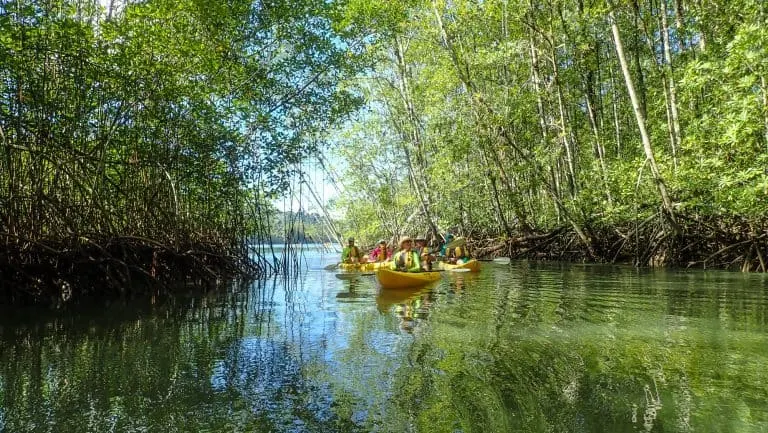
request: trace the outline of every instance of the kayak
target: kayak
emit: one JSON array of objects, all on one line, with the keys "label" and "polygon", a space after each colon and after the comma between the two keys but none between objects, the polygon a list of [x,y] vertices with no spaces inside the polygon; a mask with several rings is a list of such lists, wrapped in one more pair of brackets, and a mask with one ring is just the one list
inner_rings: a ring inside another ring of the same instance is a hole
[{"label": "kayak", "polygon": [[339,269],[347,271],[354,271],[363,270],[362,268],[365,264],[340,263],[339,263],[338,266]]},{"label": "kayak", "polygon": [[354,264],[344,263],[340,263],[338,266],[339,269],[346,271],[374,271],[383,267],[389,267],[391,262],[372,262],[370,263]]},{"label": "kayak", "polygon": [[377,280],[383,289],[399,289],[417,287],[425,285],[429,283],[440,279],[440,272],[418,272],[418,273],[394,271],[386,268],[380,268],[376,273]]},{"label": "kayak", "polygon": [[464,269],[468,269],[472,272],[480,272],[480,262],[474,259],[473,259],[463,264],[450,264],[443,262],[439,262],[437,265],[437,269],[441,270]]},{"label": "kayak", "polygon": [[367,271],[373,271],[378,270],[384,268],[388,269],[391,265],[391,262],[387,261],[383,262],[377,262],[367,263],[365,269]]}]

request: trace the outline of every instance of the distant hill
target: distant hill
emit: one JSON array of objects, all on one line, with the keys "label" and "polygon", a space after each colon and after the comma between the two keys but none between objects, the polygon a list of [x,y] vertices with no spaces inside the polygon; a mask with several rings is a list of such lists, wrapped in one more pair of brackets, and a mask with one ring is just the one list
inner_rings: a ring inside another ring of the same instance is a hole
[{"label": "distant hill", "polygon": [[335,242],[335,241],[327,228],[322,215],[316,213],[296,212],[286,212],[276,211],[272,218],[271,225],[271,241],[274,243],[281,243],[285,242],[296,243]]}]

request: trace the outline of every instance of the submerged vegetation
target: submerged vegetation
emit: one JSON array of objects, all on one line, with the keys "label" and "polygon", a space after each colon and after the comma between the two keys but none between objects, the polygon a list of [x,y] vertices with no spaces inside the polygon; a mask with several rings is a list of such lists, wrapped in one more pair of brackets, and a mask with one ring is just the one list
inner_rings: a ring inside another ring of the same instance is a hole
[{"label": "submerged vegetation", "polygon": [[0,3],[0,263],[0,303],[76,298],[83,294],[108,295],[143,286],[187,280],[210,281],[237,274],[262,272],[273,263],[249,258],[246,240],[270,240],[271,199],[289,188],[289,178],[300,162],[315,149],[317,133],[359,106],[359,98],[337,86],[341,79],[356,71],[364,43],[338,25],[340,4],[307,0],[203,2],[192,0],[111,1],[83,0],[20,0]]},{"label": "submerged vegetation", "polygon": [[450,230],[475,239],[478,252],[519,256],[632,262],[641,266],[729,267],[766,272],[768,240],[768,36],[768,7],[764,1],[740,0],[701,2],[674,0],[614,2],[610,1],[424,1],[360,3],[360,21],[379,30],[374,50],[379,59],[375,70],[357,83],[367,99],[367,109],[340,130],[338,154],[347,162],[346,193],[337,205],[347,213],[348,229],[367,239],[428,232],[435,238]]}]

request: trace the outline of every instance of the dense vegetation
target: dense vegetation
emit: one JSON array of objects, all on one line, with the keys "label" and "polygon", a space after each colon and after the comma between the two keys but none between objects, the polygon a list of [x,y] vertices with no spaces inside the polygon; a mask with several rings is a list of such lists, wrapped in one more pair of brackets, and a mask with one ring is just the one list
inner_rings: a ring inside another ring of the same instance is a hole
[{"label": "dense vegetation", "polygon": [[317,134],[358,106],[360,99],[337,85],[341,79],[358,70],[357,62],[364,49],[363,41],[341,25],[343,2],[233,0],[224,3],[193,0],[110,1],[105,9],[98,0],[14,0],[0,4],[0,301],[70,298],[82,292],[115,293],[145,281],[177,281],[186,277],[209,280],[236,273],[262,271],[267,262],[251,262],[247,256],[246,239],[269,239],[269,199],[285,191],[298,164],[317,147]]},{"label": "dense vegetation", "polygon": [[427,233],[435,239],[448,229],[478,239],[481,253],[634,261],[638,264],[734,265],[746,270],[766,270],[768,190],[768,35],[765,3],[757,0],[701,1],[475,1],[411,0],[398,2],[281,0],[177,1],[18,0],[0,3],[0,265],[2,299],[68,298],[79,292],[118,292],[138,281],[216,278],[270,266],[267,261],[248,261],[246,242],[269,239],[274,231],[270,200],[288,191],[303,162],[331,140],[349,168],[343,176],[346,191],[336,204],[347,214],[343,228],[325,227],[326,236],[354,233],[366,240]]},{"label": "dense vegetation", "polygon": [[367,99],[367,108],[339,132],[339,153],[349,167],[345,179],[348,192],[338,204],[347,214],[348,229],[370,239],[429,231],[436,238],[447,229],[477,238],[480,251],[553,258],[574,257],[605,261],[626,260],[642,265],[729,266],[765,271],[768,199],[768,4],[756,0],[686,1],[682,0],[620,1],[419,0],[407,2],[361,3],[361,22],[378,30],[374,51],[379,59],[377,68],[356,83]]}]

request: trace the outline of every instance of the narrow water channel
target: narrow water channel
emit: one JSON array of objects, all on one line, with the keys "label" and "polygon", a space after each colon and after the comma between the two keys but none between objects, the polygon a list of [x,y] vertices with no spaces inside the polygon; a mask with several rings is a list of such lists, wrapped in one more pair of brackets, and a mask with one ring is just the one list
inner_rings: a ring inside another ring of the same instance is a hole
[{"label": "narrow water channel", "polygon": [[305,251],[306,270],[298,278],[266,280],[220,292],[105,304],[64,313],[36,309],[0,310],[0,432],[299,432],[303,431],[456,432],[768,432],[768,280],[762,276],[720,272],[638,270],[628,267],[518,262],[507,265],[486,264],[479,274],[446,273],[441,281],[422,290],[388,292],[379,290],[372,276],[343,281],[321,267],[337,259],[314,251]]}]

